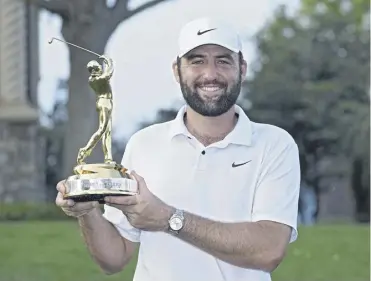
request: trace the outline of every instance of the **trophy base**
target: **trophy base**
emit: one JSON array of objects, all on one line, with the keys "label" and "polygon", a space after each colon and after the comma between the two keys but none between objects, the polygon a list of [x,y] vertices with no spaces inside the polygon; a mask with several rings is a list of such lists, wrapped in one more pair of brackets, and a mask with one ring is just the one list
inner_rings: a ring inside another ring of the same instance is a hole
[{"label": "trophy base", "polygon": [[136,180],[131,179],[125,168],[119,164],[114,163],[104,164],[86,164],[77,166],[74,170],[75,174],[66,180],[67,192],[64,196],[64,199],[71,199],[77,202],[84,202],[97,201],[101,204],[104,204],[104,198],[107,196],[130,196],[135,195],[139,192]]},{"label": "trophy base", "polygon": [[70,199],[74,201],[75,202],[86,202],[97,201],[101,204],[103,204],[105,203],[105,199],[103,199],[107,196],[131,196],[130,194],[120,193],[100,193],[102,194],[97,193],[94,193],[90,194],[77,194],[73,195],[65,196],[65,199]]}]

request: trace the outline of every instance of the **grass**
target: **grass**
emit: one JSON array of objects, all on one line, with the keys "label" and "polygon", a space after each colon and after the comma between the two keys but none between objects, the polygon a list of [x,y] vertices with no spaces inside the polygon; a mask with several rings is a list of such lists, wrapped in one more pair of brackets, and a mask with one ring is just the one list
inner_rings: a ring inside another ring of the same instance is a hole
[{"label": "grass", "polygon": [[299,239],[294,243],[290,245],[289,251],[287,257],[273,275],[273,280],[292,281],[363,281],[370,280],[370,230],[369,226],[361,226],[349,225],[345,226],[323,225],[325,226],[305,227],[299,228]]},{"label": "grass", "polygon": [[[76,223],[67,221],[68,222],[18,222],[0,223],[0,281],[119,281],[131,281],[134,272],[136,258],[122,273],[111,276],[105,276],[92,261],[86,249]],[[273,274],[273,281],[370,281],[369,268],[370,247],[369,240],[370,235],[369,226],[339,225],[337,226],[318,226],[299,229],[299,240],[290,246],[288,254],[285,260]]]}]

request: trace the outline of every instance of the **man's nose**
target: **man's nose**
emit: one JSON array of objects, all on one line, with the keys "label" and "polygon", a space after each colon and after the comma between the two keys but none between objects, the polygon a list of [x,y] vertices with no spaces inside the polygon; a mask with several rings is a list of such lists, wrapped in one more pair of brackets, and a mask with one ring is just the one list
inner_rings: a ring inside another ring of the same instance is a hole
[{"label": "man's nose", "polygon": [[204,78],[209,79],[216,79],[217,77],[217,70],[216,66],[212,63],[208,63],[210,64],[207,64],[204,70]]}]

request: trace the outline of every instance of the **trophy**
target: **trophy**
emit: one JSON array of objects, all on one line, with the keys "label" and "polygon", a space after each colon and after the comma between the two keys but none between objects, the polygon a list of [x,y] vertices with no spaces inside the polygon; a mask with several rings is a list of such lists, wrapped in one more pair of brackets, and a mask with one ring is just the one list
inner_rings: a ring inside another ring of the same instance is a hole
[{"label": "trophy", "polygon": [[[104,61],[102,66],[95,60],[88,62],[87,69],[90,74],[88,83],[96,95],[96,106],[99,122],[99,126],[97,130],[87,142],[85,146],[79,149],[77,156],[77,164],[73,170],[74,174],[66,178],[67,192],[64,196],[65,199],[71,199],[77,202],[97,201],[103,205],[105,196],[128,196],[137,194],[138,189],[137,182],[131,178],[126,168],[119,164],[113,161],[111,143],[112,122],[113,96],[110,82],[114,69],[112,60],[104,55],[100,55],[76,45],[61,40],[53,37],[49,42],[50,45],[54,39],[60,41],[96,55]],[[101,139],[104,156],[103,163],[88,164],[84,162]]]}]

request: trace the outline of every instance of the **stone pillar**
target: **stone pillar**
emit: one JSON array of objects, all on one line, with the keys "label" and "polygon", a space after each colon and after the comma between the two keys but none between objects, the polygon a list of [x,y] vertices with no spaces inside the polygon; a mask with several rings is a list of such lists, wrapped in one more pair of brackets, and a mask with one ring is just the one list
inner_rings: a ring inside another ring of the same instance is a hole
[{"label": "stone pillar", "polygon": [[[39,69],[31,69],[29,50],[34,49],[29,44],[28,36],[30,27],[29,8],[23,1],[7,0],[0,0],[0,202],[31,201],[45,201],[45,191],[42,147],[39,132],[38,113],[36,109],[30,105],[29,92],[36,90],[29,87],[35,87],[35,81],[30,82],[28,73]],[[37,43],[37,39],[32,42]]]}]

